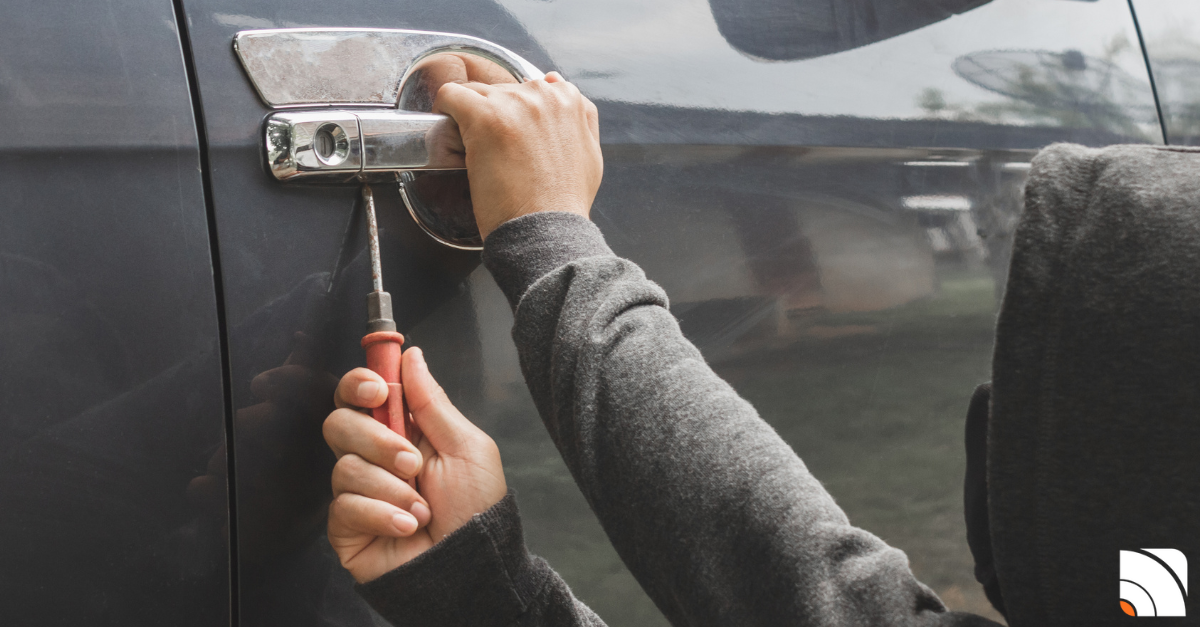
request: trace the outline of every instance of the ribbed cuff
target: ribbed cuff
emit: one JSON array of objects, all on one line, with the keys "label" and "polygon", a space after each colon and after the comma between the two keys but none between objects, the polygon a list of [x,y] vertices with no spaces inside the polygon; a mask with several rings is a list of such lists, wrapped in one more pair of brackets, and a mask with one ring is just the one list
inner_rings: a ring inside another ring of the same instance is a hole
[{"label": "ribbed cuff", "polygon": [[530,214],[508,221],[491,233],[485,241],[482,260],[515,310],[526,290],[541,277],[570,262],[589,257],[613,255],[599,229],[589,219],[574,213],[553,211]]},{"label": "ribbed cuff", "polygon": [[485,627],[510,625],[514,619],[526,611],[525,593],[535,587],[536,575],[531,557],[526,550],[514,494],[510,492],[505,498],[446,537],[432,548],[402,566],[356,588],[359,594],[379,613],[394,624],[415,627],[481,626]]}]

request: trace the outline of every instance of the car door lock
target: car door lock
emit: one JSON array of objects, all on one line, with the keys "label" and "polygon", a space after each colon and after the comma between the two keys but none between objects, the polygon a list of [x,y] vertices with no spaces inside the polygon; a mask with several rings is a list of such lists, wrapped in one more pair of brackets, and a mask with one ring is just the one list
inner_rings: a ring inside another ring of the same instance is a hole
[{"label": "car door lock", "polygon": [[267,168],[279,181],[327,184],[358,184],[364,182],[397,182],[405,205],[419,225],[437,240],[456,248],[477,249],[483,244],[474,223],[467,185],[464,154],[457,126],[449,117],[431,112],[436,89],[449,78],[425,75],[436,55],[447,54],[477,59],[462,66],[513,83],[543,78],[545,74],[520,56],[489,41],[465,35],[412,30],[355,28],[291,28],[241,31],[234,38],[234,50],[261,100],[273,110],[265,120],[263,136]]}]

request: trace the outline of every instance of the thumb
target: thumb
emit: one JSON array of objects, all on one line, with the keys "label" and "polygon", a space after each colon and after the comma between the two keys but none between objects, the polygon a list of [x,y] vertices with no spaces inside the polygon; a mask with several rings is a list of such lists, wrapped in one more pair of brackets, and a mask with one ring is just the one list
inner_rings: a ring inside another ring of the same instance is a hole
[{"label": "thumb", "polygon": [[433,378],[424,359],[421,349],[415,347],[403,352],[402,374],[403,388],[408,407],[415,423],[433,448],[439,452],[452,455],[466,451],[468,443],[480,430],[455,408],[443,390]]}]

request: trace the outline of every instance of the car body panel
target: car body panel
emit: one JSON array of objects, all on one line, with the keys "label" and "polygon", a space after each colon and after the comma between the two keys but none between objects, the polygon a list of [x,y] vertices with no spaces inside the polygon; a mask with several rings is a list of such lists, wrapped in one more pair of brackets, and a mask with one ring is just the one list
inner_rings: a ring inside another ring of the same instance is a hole
[{"label": "car body panel", "polygon": [[0,532],[6,540],[0,550],[0,615],[7,624],[211,625],[228,623],[230,555],[226,538],[227,500],[223,482],[210,485],[202,503],[188,486],[211,465],[224,466],[224,411],[217,311],[198,143],[184,61],[170,2],[139,1],[117,5],[98,3],[75,6],[67,15],[59,6],[35,2],[9,3],[0,27],[0,106],[9,122],[0,138],[0,358]]},{"label": "car body panel", "polygon": [[[48,67],[7,62],[39,46],[31,34],[12,38],[0,64],[6,102],[21,118],[21,131],[0,138],[10,196],[1,242],[27,283],[45,275],[55,297],[14,325],[6,347],[70,358],[68,348],[43,349],[23,336],[51,338],[44,312],[83,300],[92,304],[70,328],[89,328],[66,401],[5,394],[27,406],[5,416],[50,415],[60,419],[54,426],[9,420],[14,464],[4,489],[23,514],[11,522],[91,543],[68,580],[86,602],[46,612],[65,621],[106,617],[126,623],[304,625],[378,624],[322,535],[332,459],[319,433],[337,375],[360,363],[369,284],[364,225],[353,219],[357,188],[279,183],[264,168],[261,128],[267,114],[232,51],[239,30],[309,26],[405,28],[463,33],[492,41],[577,82],[599,107],[607,173],[592,214],[616,252],[637,262],[666,289],[684,332],[795,449],[858,524],[907,551],[915,572],[953,607],[992,615],[974,579],[961,523],[962,419],[973,385],[989,378],[992,331],[1029,157],[1057,140],[1096,145],[1164,140],[1132,17],[1124,0],[1072,1],[995,0],[959,13],[931,12],[927,25],[904,23],[815,50],[775,39],[771,62],[746,47],[778,5],[754,2],[732,23],[703,0],[585,3],[502,0],[293,2],[182,0],[206,140],[232,406],[236,617],[227,615],[228,563],[222,485],[220,351],[195,129],[171,6],[92,7],[61,27],[62,61]],[[426,237],[403,210],[396,189],[377,186],[386,280],[401,331],[426,350],[434,373],[460,408],[499,442],[509,483],[518,490],[529,546],[562,573],[579,597],[612,624],[665,624],[613,550],[545,434],[519,374],[507,303],[473,253],[447,249]],[[44,583],[65,569],[66,548],[42,565],[21,546],[5,571]],[[11,32],[60,22],[31,2]],[[32,371],[27,357],[4,359],[10,372]]]},{"label": "car body panel", "polygon": [[[645,3],[442,2],[294,4],[185,0],[210,146],[216,219],[223,264],[234,397],[238,500],[240,615],[244,625],[358,623],[372,619],[320,534],[330,457],[320,450],[320,410],[274,405],[272,423],[294,425],[268,447],[250,425],[263,401],[250,384],[260,373],[298,362],[326,382],[363,361],[356,341],[363,331],[368,280],[362,223],[353,224],[345,251],[340,243],[358,194],[354,188],[281,184],[265,173],[259,131],[269,108],[259,101],[229,48],[239,29],[307,26],[404,28],[455,32],[485,38],[572,79],[599,105],[607,173],[592,214],[617,252],[639,263],[666,288],[683,329],[713,364],[783,435],[857,522],[908,552],[917,574],[956,608],[990,612],[974,579],[961,521],[962,419],[973,385],[988,379],[992,326],[1028,160],[1037,148],[1059,140],[1095,145],[1162,140],[1146,70],[1126,3],[999,0],[889,39],[799,61],[766,63],[728,44],[704,0]],[[517,368],[507,304],[474,256],[430,243],[405,214],[394,189],[376,186],[383,237],[385,287],[395,296],[399,329],[428,352],[433,370],[457,404],[499,441],[510,484],[518,490],[529,545],[562,573],[578,595],[613,624],[664,624],[611,548],[540,425]]]},{"label": "car body panel", "polygon": [[[237,508],[239,614],[242,625],[369,624],[373,618],[324,538],[324,519],[330,495],[329,476],[334,459],[321,438],[320,424],[332,406],[332,380],[364,360],[358,341],[365,332],[365,295],[371,290],[363,222],[354,223],[343,255],[343,234],[359,196],[358,188],[281,184],[265,169],[261,130],[268,108],[260,101],[231,47],[235,33],[249,29],[313,26],[413,28],[465,33],[507,46],[536,65],[548,66],[548,60],[507,13],[494,4],[471,2],[290,2],[184,1],[208,139],[215,220],[221,254],[233,396]],[[478,265],[478,254],[450,250],[430,240],[405,213],[396,188],[376,187],[387,289],[394,295],[396,321],[405,334],[448,302],[461,302],[465,279]],[[462,375],[442,381],[456,398],[480,394],[480,350],[469,311],[452,319],[459,327],[454,341],[433,360],[450,358]],[[273,398],[263,373],[286,367],[307,379]],[[330,290],[329,277],[343,256],[346,261]]]}]

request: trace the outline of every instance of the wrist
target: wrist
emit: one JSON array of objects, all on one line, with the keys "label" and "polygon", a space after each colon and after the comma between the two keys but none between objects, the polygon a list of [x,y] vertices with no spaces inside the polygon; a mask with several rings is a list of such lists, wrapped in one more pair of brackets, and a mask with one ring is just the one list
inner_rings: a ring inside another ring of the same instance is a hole
[{"label": "wrist", "polygon": [[358,585],[356,589],[375,610],[395,624],[440,626],[449,624],[508,625],[526,609],[527,599],[535,592],[537,581],[532,575],[533,562],[524,545],[519,515],[513,494],[509,494],[483,513],[472,517],[468,523],[413,560],[367,583]]},{"label": "wrist", "polygon": [[533,214],[554,212],[575,214],[590,220],[590,213],[591,203],[577,198],[557,196],[552,198],[541,198],[533,199],[521,206],[509,208],[499,208],[492,210],[477,211],[477,225],[484,240],[494,231],[510,221]]},{"label": "wrist", "polygon": [[584,216],[567,212],[549,211],[522,216],[501,225],[484,244],[482,260],[515,310],[526,290],[541,277],[575,260],[591,257],[614,255],[597,226]]}]

